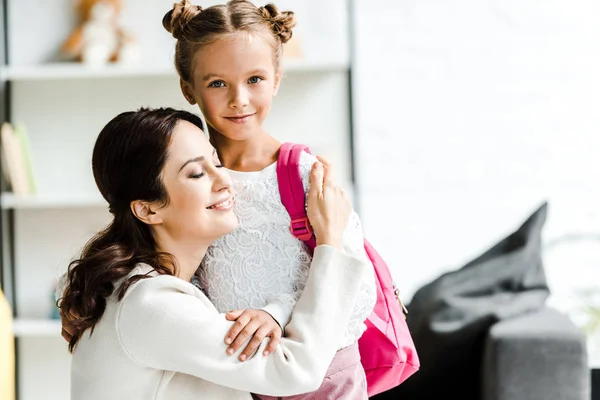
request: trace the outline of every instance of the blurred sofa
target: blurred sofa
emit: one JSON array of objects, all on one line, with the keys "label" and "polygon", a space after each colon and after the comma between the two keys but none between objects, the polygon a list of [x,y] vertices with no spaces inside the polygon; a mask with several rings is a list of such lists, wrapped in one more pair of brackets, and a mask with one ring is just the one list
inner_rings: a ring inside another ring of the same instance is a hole
[{"label": "blurred sofa", "polygon": [[545,277],[541,254],[541,232],[545,222],[548,206],[545,202],[513,233],[461,268],[444,274],[418,290],[407,307],[409,311],[407,321],[421,361],[421,369],[399,387],[373,397],[377,400],[396,399],[434,400],[455,398],[463,400],[590,400],[590,373],[587,362],[585,338],[568,317],[546,306],[549,291]]}]

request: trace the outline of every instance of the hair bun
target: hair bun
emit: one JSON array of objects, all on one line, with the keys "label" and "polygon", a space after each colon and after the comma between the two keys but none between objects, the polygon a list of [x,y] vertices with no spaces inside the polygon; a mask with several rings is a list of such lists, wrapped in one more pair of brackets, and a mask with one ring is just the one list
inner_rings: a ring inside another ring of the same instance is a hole
[{"label": "hair bun", "polygon": [[259,8],[265,20],[270,23],[271,28],[275,35],[279,37],[282,43],[288,42],[292,37],[292,29],[296,24],[296,19],[293,12],[289,11],[280,12],[278,7],[271,3]]},{"label": "hair bun", "polygon": [[183,0],[178,3],[175,3],[172,10],[168,11],[163,18],[163,26],[168,32],[172,34],[175,39],[181,39],[184,35],[190,21],[202,12],[202,8],[199,6],[191,4],[188,0]]}]

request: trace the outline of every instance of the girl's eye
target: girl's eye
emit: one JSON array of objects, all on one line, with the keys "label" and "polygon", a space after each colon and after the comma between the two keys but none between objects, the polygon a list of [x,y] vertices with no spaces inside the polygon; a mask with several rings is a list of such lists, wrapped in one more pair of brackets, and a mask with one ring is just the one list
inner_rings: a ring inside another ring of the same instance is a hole
[{"label": "girl's eye", "polygon": [[220,88],[225,86],[225,83],[221,80],[216,80],[218,81],[214,81],[209,84],[209,87]]},{"label": "girl's eye", "polygon": [[215,167],[218,168],[224,168],[224,165],[223,165],[219,163],[220,164],[215,164]]},{"label": "girl's eye", "polygon": [[262,78],[257,76],[253,76],[247,81],[251,84],[255,84],[260,82],[264,79]]},{"label": "girl's eye", "polygon": [[189,178],[192,179],[198,179],[204,176],[204,172],[200,172],[202,173],[193,174],[189,175]]}]

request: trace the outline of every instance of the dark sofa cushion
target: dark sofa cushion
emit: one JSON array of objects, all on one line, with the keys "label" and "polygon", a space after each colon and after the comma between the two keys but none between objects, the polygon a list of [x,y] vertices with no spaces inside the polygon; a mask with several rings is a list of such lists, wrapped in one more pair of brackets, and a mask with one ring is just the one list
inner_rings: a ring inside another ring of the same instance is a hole
[{"label": "dark sofa cushion", "polygon": [[538,308],[544,305],[549,293],[544,273],[541,254],[541,232],[546,219],[547,203],[543,203],[517,230],[484,253],[458,270],[444,274],[417,291],[408,307],[408,322],[421,362],[421,370],[398,387],[373,398],[378,400],[389,399],[430,399],[455,398],[463,400],[475,400],[481,397],[481,370],[484,339],[491,326],[497,322]]}]

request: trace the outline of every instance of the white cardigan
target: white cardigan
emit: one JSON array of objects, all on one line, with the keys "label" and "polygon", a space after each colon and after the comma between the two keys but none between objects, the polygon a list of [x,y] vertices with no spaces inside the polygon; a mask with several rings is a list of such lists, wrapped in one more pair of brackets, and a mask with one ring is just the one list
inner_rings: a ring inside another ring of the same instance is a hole
[{"label": "white cardigan", "polygon": [[[158,275],[139,281],[130,287],[120,302],[113,296],[108,300],[105,313],[91,335],[86,332],[80,340],[73,355],[71,371],[71,400],[144,400],[251,399],[249,392],[278,396],[283,396],[314,391],[320,386],[346,327],[365,273],[372,273],[365,260],[349,256],[329,246],[320,246],[315,249],[314,257],[307,285],[296,306],[291,320],[286,329],[286,335],[274,353],[266,357],[261,354],[267,343],[266,339],[255,356],[244,362],[238,361],[237,357],[244,347],[231,357],[226,354],[225,335],[233,323],[225,319],[202,292],[193,285],[176,277]],[[129,275],[146,273],[151,270],[149,266],[141,264]]]}]

